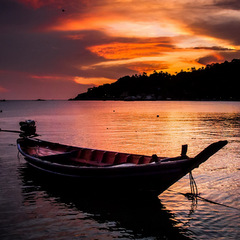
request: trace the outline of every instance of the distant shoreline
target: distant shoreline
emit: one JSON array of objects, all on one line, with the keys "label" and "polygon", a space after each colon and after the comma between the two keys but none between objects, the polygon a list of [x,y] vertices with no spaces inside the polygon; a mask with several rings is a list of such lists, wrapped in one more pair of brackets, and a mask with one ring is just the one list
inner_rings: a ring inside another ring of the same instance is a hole
[{"label": "distant shoreline", "polygon": [[[107,100],[99,99],[84,99],[80,100],[68,99],[52,99],[50,100],[46,99],[42,101],[40,101],[33,99],[9,99],[2,102],[17,101],[25,101],[40,102],[44,102],[61,101],[67,101],[71,102],[71,101],[75,102],[80,101],[100,101],[105,102],[109,101],[128,102],[175,102],[173,101],[181,102],[185,102],[183,101],[190,102],[240,102],[240,100],[209,100],[205,99],[199,100],[191,100],[183,99],[179,100],[175,99],[167,100],[131,100],[113,99],[105,99]],[[1,104],[1,100],[0,102]]]},{"label": "distant shoreline", "polygon": [[240,100],[236,99],[73,99],[71,98],[66,101],[114,101],[131,102],[156,102],[173,101],[181,101],[204,102],[236,102],[240,102]]},{"label": "distant shoreline", "polygon": [[204,68],[197,69],[193,68],[188,72],[182,71],[174,75],[164,72],[159,72],[155,71],[151,74],[144,73],[139,75],[125,76],[110,84],[106,84],[95,87],[89,88],[87,92],[78,94],[76,97],[68,100],[101,100],[105,101],[109,100],[132,101],[162,101],[166,100],[173,101],[234,101],[240,101],[239,88],[240,70],[240,59],[234,59],[230,62],[226,61],[220,64],[218,63],[208,65]]}]

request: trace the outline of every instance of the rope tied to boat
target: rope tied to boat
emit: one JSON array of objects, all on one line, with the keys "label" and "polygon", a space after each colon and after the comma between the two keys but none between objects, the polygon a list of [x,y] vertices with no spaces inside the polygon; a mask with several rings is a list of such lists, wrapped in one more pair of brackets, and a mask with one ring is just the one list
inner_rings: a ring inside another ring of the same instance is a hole
[{"label": "rope tied to boat", "polygon": [[189,193],[182,194],[185,196],[190,200],[196,200],[199,195],[197,185],[194,179],[191,170],[189,173],[190,186],[191,192]]},{"label": "rope tied to boat", "polygon": [[190,214],[194,212],[195,211],[197,207],[199,194],[198,191],[197,185],[193,177],[192,172],[191,170],[189,173],[190,186],[191,192],[189,193],[185,193],[184,196],[188,198],[187,199],[192,201],[192,204]]},{"label": "rope tied to boat", "polygon": [[191,192],[191,197],[194,198],[198,197],[199,193],[198,195],[198,190],[197,185],[193,177],[192,172],[191,170],[189,173],[190,184]]},{"label": "rope tied to boat", "polygon": [[218,205],[233,209],[240,211],[240,208],[235,207],[231,206],[207,199],[203,197],[202,198],[198,192],[198,190],[197,185],[194,179],[191,170],[189,173],[190,185],[191,193],[186,193],[176,192],[173,190],[168,189],[168,191],[174,192],[185,196],[187,199],[192,201],[192,203],[190,213],[191,214],[197,209],[198,199],[202,200],[209,203]]}]

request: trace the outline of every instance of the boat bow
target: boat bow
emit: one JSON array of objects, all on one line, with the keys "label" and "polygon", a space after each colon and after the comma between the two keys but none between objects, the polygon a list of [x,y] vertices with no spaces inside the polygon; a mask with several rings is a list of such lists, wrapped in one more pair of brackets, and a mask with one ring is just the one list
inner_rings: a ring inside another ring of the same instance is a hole
[{"label": "boat bow", "polygon": [[197,155],[194,157],[195,161],[194,168],[197,168],[200,164],[204,162],[213,155],[226,145],[229,142],[226,140],[222,141],[219,141],[211,144],[201,152]]}]

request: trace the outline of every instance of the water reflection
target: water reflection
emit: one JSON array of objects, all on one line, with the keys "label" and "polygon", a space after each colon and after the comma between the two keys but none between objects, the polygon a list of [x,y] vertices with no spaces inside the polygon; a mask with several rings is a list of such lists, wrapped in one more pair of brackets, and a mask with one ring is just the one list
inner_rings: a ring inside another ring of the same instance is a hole
[{"label": "water reflection", "polygon": [[55,129],[49,120],[45,124],[44,119],[39,120],[38,129],[45,139],[52,141],[59,141],[59,136],[61,136],[61,142],[68,144],[97,149],[102,149],[120,152],[129,152],[133,153],[151,155],[155,153],[160,156],[165,155],[170,157],[180,154],[182,144],[189,144],[189,155],[195,155],[207,145],[215,141],[233,138],[238,139],[240,134],[239,130],[240,128],[239,113],[197,112],[188,112],[185,109],[182,113],[180,106],[178,112],[170,111],[162,112],[163,104],[153,105],[149,103],[141,103],[146,107],[142,108],[138,107],[134,108],[135,103],[133,105],[126,105],[115,102],[115,106],[101,104],[102,108],[98,107],[99,103],[95,103],[95,109],[92,102],[87,112],[82,109],[73,109],[64,115],[54,117],[54,124],[60,128]]},{"label": "water reflection", "polygon": [[[42,139],[57,142],[86,147],[150,155],[155,153],[159,155],[174,156],[180,154],[182,144],[189,144],[188,156],[193,156],[214,141],[227,139],[230,143],[193,172],[202,197],[233,207],[239,207],[239,203],[240,135],[240,106],[239,102],[122,102],[115,101],[111,102],[87,102],[47,101],[43,102],[31,101],[6,101],[1,107],[2,111],[0,120],[2,129],[18,129],[18,122],[27,119],[33,119],[37,121],[37,130]],[[16,141],[16,136],[1,133],[0,144],[0,165],[1,194],[0,198],[1,212],[1,231],[6,233],[2,239],[84,239],[110,239],[117,238],[134,239],[138,238],[159,239],[168,238],[179,239],[186,237],[200,239],[239,239],[239,212],[234,209],[208,203],[200,199],[196,211],[191,216],[191,202],[182,195],[167,191],[160,195],[162,206],[157,202],[146,204],[145,200],[120,198],[104,198],[100,195],[93,198],[70,193],[54,187],[48,187],[48,182],[44,185],[32,176],[26,178],[25,173],[21,177],[23,181],[18,182],[15,178],[15,169],[19,166],[16,157],[16,146],[9,146]],[[176,192],[189,193],[188,179],[184,178],[170,188]],[[165,231],[163,222],[169,222]],[[171,209],[170,217],[166,208]],[[142,207],[147,205],[146,212]],[[174,231],[173,236],[169,232]]]},{"label": "water reflection", "polygon": [[[23,205],[31,209],[30,218],[36,220],[31,222],[33,230],[40,224],[43,229],[52,226],[56,231],[55,227],[60,227],[55,220],[58,219],[64,225],[68,226],[68,233],[58,229],[60,235],[67,234],[77,236],[84,236],[89,239],[93,236],[98,239],[112,239],[114,235],[119,239],[123,238],[128,239],[133,238],[143,239],[141,238],[164,239],[190,239],[191,235],[186,226],[182,227],[180,222],[176,220],[174,214],[172,213],[163,206],[158,198],[138,197],[134,197],[130,195],[107,193],[101,194],[101,192],[82,191],[74,186],[69,186],[60,182],[53,182],[52,179],[44,178],[39,177],[34,170],[30,168],[24,163],[19,169],[19,175],[23,185],[22,189],[23,201]],[[40,218],[44,218],[43,222]]]}]

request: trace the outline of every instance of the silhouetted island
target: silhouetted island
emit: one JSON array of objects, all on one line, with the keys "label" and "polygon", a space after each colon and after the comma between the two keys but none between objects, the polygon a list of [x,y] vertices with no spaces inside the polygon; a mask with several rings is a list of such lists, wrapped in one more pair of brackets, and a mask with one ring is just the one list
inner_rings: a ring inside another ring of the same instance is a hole
[{"label": "silhouetted island", "polygon": [[155,71],[151,74],[149,76],[145,73],[139,75],[127,76],[122,77],[112,84],[105,84],[97,87],[89,88],[87,92],[79,94],[78,96],[70,100],[127,100],[132,101],[141,100],[139,101],[148,100],[216,100],[239,101],[240,99],[239,89],[240,73],[240,59],[234,59],[230,62],[226,61],[220,64],[216,63],[198,69],[192,68],[190,72],[182,71],[174,75],[162,71],[158,72]]}]

